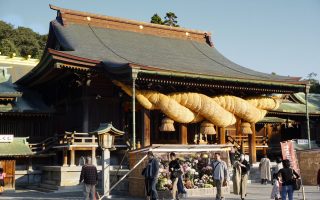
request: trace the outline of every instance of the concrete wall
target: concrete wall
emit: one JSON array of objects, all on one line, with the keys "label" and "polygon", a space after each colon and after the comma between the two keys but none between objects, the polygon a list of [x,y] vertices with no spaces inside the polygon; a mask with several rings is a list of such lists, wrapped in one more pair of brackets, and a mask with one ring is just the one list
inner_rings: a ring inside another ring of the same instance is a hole
[{"label": "concrete wall", "polygon": [[320,149],[316,149],[318,150],[311,150],[297,151],[297,160],[298,158],[301,174],[302,180],[304,185],[316,185],[317,183],[317,173],[320,167]]}]

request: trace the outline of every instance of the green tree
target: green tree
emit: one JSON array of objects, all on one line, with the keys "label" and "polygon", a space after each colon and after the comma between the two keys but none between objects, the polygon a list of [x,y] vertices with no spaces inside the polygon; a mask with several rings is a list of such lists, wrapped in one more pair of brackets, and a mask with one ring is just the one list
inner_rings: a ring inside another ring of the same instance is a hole
[{"label": "green tree", "polygon": [[179,27],[179,25],[177,23],[177,15],[176,17],[175,13],[171,12],[167,12],[169,13],[166,13],[164,24],[168,26]]},{"label": "green tree", "polygon": [[155,14],[151,17],[151,21],[150,22],[155,24],[159,24],[163,25],[163,21],[161,17],[156,13],[157,14]]},{"label": "green tree", "polygon": [[17,56],[21,56],[25,57],[30,55],[34,58],[39,58],[42,56],[46,43],[47,35],[41,35],[33,31],[32,29],[24,27],[19,27],[15,29],[12,25],[2,21],[0,21],[0,50],[2,55],[10,55],[15,52]]},{"label": "green tree", "polygon": [[307,79],[310,83],[311,84],[310,89],[310,93],[320,93],[320,85],[319,80],[316,79],[317,75],[315,72],[312,72],[307,75]]}]

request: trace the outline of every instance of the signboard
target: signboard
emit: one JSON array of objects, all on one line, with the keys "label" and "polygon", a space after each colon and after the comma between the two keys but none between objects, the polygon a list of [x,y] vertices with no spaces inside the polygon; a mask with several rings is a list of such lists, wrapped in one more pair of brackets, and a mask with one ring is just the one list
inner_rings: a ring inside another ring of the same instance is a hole
[{"label": "signboard", "polygon": [[305,145],[309,144],[308,139],[297,139],[297,144],[301,145]]},{"label": "signboard", "polygon": [[296,172],[300,174],[300,170],[298,166],[298,160],[297,162],[296,154],[294,149],[294,145],[292,140],[288,140],[290,141],[281,142],[280,145],[281,143],[282,156],[283,160],[288,159],[290,162],[291,166]]},{"label": "signboard", "polygon": [[8,143],[13,142],[13,140],[14,136],[12,135],[0,135],[0,143]]}]

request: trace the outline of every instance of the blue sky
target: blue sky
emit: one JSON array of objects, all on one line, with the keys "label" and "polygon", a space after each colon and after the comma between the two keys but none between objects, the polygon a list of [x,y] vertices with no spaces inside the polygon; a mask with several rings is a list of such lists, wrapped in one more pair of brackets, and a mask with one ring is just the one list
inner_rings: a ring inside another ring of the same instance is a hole
[{"label": "blue sky", "polygon": [[269,73],[273,72],[283,75],[306,77],[311,71],[318,74],[317,79],[320,79],[320,0],[239,0],[235,1],[229,0],[203,0],[193,1],[179,0],[171,1],[165,0],[161,1],[141,0],[130,1],[120,0],[32,0],[25,1],[13,0],[0,0],[0,19],[17,26],[26,26],[42,34],[47,33],[49,22],[55,18],[56,12],[49,9],[49,4],[71,9],[143,21],[149,21],[151,16],[156,13],[163,17],[167,11],[176,12],[180,26],[193,29],[197,29],[211,32],[213,41],[217,49],[231,60],[243,66],[259,71]]}]

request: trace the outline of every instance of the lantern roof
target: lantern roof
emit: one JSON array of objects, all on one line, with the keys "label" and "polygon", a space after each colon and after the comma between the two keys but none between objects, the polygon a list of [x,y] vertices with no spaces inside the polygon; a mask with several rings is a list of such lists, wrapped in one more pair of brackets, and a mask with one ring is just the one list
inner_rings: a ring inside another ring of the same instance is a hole
[{"label": "lantern roof", "polygon": [[95,130],[89,133],[94,134],[99,134],[97,135],[108,133],[111,135],[116,136],[121,136],[125,133],[124,132],[117,129],[111,124],[113,123],[100,123],[99,127]]}]

